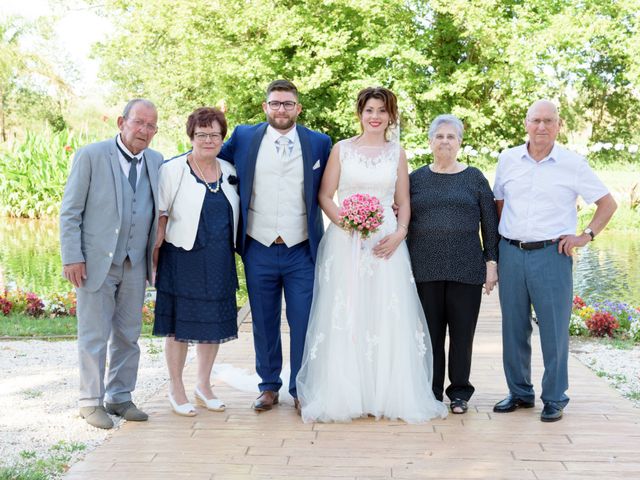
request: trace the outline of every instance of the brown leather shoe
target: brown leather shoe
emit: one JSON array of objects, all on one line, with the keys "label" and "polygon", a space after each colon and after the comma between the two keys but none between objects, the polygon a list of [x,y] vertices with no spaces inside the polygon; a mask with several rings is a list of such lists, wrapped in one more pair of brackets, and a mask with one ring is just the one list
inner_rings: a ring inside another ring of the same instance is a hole
[{"label": "brown leather shoe", "polygon": [[298,415],[301,416],[301,406],[300,401],[296,398],[294,398],[294,406],[296,410]]},{"label": "brown leather shoe", "polygon": [[279,394],[280,393],[276,392],[267,390],[262,392],[260,396],[256,400],[253,405],[254,410],[259,411],[266,411],[271,410],[274,405],[278,404]]}]

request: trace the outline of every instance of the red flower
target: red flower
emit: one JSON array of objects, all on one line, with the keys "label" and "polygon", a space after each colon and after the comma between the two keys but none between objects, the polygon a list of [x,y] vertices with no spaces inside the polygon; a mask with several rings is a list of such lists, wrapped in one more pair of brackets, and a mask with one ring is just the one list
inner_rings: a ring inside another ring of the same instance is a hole
[{"label": "red flower", "polygon": [[9,315],[13,306],[12,302],[8,300],[8,299],[4,297],[0,297],[0,312],[5,316]]},{"label": "red flower", "polygon": [[25,311],[27,315],[36,317],[42,315],[44,312],[44,304],[40,298],[36,294],[32,293],[26,293],[26,307]]},{"label": "red flower", "polygon": [[576,295],[573,300],[573,307],[576,308],[580,309],[585,307],[586,305],[585,301],[580,297]]},{"label": "red flower", "polygon": [[69,145],[65,145],[64,147],[64,151],[67,153],[69,153],[73,152],[73,148]]},{"label": "red flower", "polygon": [[613,336],[614,331],[620,326],[616,318],[611,313],[605,312],[595,312],[590,318],[586,319],[585,323],[591,334],[598,337],[609,336]]}]

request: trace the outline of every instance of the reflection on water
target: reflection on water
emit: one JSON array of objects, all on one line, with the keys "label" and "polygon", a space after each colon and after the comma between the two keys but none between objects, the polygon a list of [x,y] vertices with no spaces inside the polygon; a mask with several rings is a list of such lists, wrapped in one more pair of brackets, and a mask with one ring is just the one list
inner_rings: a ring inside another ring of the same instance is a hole
[{"label": "reflection on water", "polygon": [[0,288],[7,286],[20,288],[42,294],[69,291],[72,287],[61,275],[61,266],[57,220],[31,220],[6,218],[0,217]]},{"label": "reflection on water", "polygon": [[[62,277],[62,271],[59,242],[59,227],[57,219],[36,220],[16,219],[0,217],[0,292],[6,287],[13,288],[17,287],[40,294],[63,293],[72,289],[72,285]],[[236,263],[239,279],[240,288],[237,292],[238,305],[242,306],[247,300],[246,285],[242,263],[236,254]]]},{"label": "reflection on water", "polygon": [[637,306],[640,305],[640,235],[611,233],[605,232],[597,237],[595,241],[580,250],[574,266],[574,292],[590,301],[613,300],[620,300]]},{"label": "reflection on water", "polygon": [[[70,284],[62,278],[59,248],[58,225],[57,220],[31,220],[0,218],[0,289],[6,285],[16,286],[39,293],[62,292],[70,290]],[[640,235],[622,235],[615,233],[603,233],[578,252],[574,266],[574,292],[590,301],[610,299],[624,301],[640,306]]]}]

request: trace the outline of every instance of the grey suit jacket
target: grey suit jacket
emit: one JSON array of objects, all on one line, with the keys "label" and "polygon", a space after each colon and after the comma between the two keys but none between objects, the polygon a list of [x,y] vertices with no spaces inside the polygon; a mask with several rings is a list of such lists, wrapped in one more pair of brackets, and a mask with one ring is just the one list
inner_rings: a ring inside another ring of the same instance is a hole
[{"label": "grey suit jacket", "polygon": [[[81,262],[86,262],[87,277],[82,288],[92,292],[98,290],[103,283],[110,268],[118,239],[123,207],[122,176],[115,139],[111,139],[88,145],[78,150],[75,156],[65,189],[62,201],[60,215],[60,237],[62,260],[63,265]],[[146,148],[144,156],[154,203],[153,222],[147,245],[147,278],[151,283],[152,269],[152,255],[158,219],[158,172],[163,160],[161,153]]]}]

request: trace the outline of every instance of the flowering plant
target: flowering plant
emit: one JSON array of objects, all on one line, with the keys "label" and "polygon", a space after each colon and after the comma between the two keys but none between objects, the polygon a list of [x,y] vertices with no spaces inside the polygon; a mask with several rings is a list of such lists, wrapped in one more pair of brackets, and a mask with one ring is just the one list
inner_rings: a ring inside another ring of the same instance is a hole
[{"label": "flowering plant", "polygon": [[569,330],[571,335],[612,336],[618,336],[640,342],[640,307],[634,306],[624,302],[606,300],[587,304],[581,297],[575,295],[570,319]]},{"label": "flowering plant", "polygon": [[25,313],[30,316],[38,317],[44,313],[44,302],[35,294],[30,292],[26,294],[26,304]]},{"label": "flowering plant", "polygon": [[584,318],[578,314],[574,312],[572,312],[570,319],[569,327],[569,331],[570,335],[579,336],[588,334],[589,330],[586,325]]},{"label": "flowering plant", "polygon": [[143,324],[153,325],[155,316],[155,300],[145,300],[142,310],[142,320]]},{"label": "flowering plant", "polygon": [[620,326],[616,318],[611,314],[607,312],[596,312],[590,318],[585,321],[585,323],[591,334],[598,337],[607,336],[612,337],[614,333]]},{"label": "flowering plant", "polygon": [[61,316],[75,316],[76,312],[76,299],[75,294],[72,290],[66,293],[54,293],[47,297],[42,299],[45,307],[45,311],[52,317]]},{"label": "flowering plant", "polygon": [[581,309],[587,306],[585,302],[580,296],[576,295],[573,300],[573,308],[576,309]]},{"label": "flowering plant", "polygon": [[384,218],[383,213],[383,208],[377,197],[366,194],[354,194],[343,200],[342,205],[339,211],[340,220],[340,224],[345,230],[356,232],[364,239],[376,232],[382,223]]},{"label": "flowering plant", "polygon": [[4,316],[8,316],[11,311],[13,307],[13,303],[5,296],[0,296],[0,311]]},{"label": "flowering plant", "polygon": [[618,301],[607,301],[594,303],[593,306],[597,311],[610,313],[613,317],[614,316],[623,330],[629,330],[632,324],[636,322],[640,322],[640,313],[634,308],[626,303]]}]

